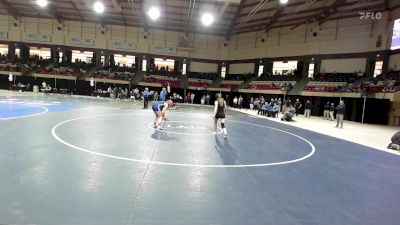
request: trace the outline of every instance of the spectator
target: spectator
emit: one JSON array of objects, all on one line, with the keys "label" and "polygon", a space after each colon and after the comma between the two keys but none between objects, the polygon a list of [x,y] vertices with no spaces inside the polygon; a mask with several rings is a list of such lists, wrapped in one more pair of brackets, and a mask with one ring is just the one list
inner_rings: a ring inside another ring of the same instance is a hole
[{"label": "spectator", "polygon": [[235,96],[233,100],[233,104],[234,108],[238,108],[238,98]]},{"label": "spectator", "polygon": [[210,96],[211,95],[207,94],[205,100],[206,100],[206,104],[209,105],[210,105]]},{"label": "spectator", "polygon": [[160,97],[161,101],[165,101],[166,99],[167,93],[165,88],[162,88],[162,91],[160,93]]},{"label": "spectator", "polygon": [[189,91],[186,98],[186,102],[189,103],[191,102],[191,94]]},{"label": "spectator", "polygon": [[330,116],[329,112],[330,110],[330,104],[328,101],[324,106],[324,112],[323,110],[324,115],[324,119],[329,120]]},{"label": "spectator", "polygon": [[143,93],[144,105],[144,109],[147,109],[148,108],[149,98],[150,93],[147,87],[146,87]]},{"label": "spectator", "polygon": [[254,108],[254,99],[252,96],[250,99],[250,109],[253,110]]},{"label": "spectator", "polygon": [[194,103],[195,95],[194,93],[191,93],[191,103],[193,104]]},{"label": "spectator", "polygon": [[301,101],[300,103],[299,99],[296,99],[296,101],[294,105],[294,107],[296,111],[295,113],[296,117],[297,117],[301,110],[302,106]]},{"label": "spectator", "polygon": [[340,124],[340,128],[343,128],[343,122],[346,109],[343,99],[336,108],[335,110],[336,110],[337,123],[336,127],[338,128],[339,126],[339,122]]},{"label": "spectator", "polygon": [[154,101],[159,101],[159,96],[158,91],[155,91],[154,94]]},{"label": "spectator", "polygon": [[330,119],[332,122],[335,118],[334,117],[335,106],[334,103],[331,103],[329,111]]},{"label": "spectator", "polygon": [[306,104],[305,105],[305,110],[304,114],[306,118],[310,118],[313,105],[312,104],[310,101],[311,100],[307,100]]},{"label": "spectator", "polygon": [[279,106],[278,104],[274,104],[271,109],[270,112],[270,116],[274,118],[277,117],[277,116],[279,112]]},{"label": "spectator", "polygon": [[275,104],[278,108],[278,113],[282,112],[281,111],[282,103],[281,97],[280,99],[279,97]]},{"label": "spectator", "polygon": [[240,94],[238,101],[238,105],[239,109],[242,109],[243,99],[243,98]]}]

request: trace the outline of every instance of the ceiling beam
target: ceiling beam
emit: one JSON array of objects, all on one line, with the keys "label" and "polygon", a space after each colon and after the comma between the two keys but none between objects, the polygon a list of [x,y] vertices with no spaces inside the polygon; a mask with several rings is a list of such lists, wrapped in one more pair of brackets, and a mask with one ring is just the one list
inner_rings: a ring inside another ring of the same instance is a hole
[{"label": "ceiling beam", "polygon": [[382,2],[374,5],[370,5],[366,6],[364,5],[371,2],[371,0],[363,0],[363,1],[351,4],[349,7],[350,8],[343,9],[345,10],[338,11],[336,7],[333,12],[330,12],[323,17],[318,18],[319,25],[321,25],[325,22],[330,19],[334,16],[336,15],[336,17],[333,17],[337,19],[338,18],[337,14],[338,15],[345,13],[351,13],[355,11],[359,12],[361,10],[373,10],[380,6],[385,5]]},{"label": "ceiling beam", "polygon": [[0,0],[0,4],[6,11],[9,15],[14,17],[14,19],[16,19],[20,16],[18,12],[12,7],[10,0]]},{"label": "ceiling beam", "polygon": [[290,30],[292,30],[306,23],[308,23],[312,21],[313,20],[318,21],[322,19],[334,11],[331,10],[336,10],[337,8],[345,3],[345,0],[335,0],[331,5],[324,7],[324,9],[320,12],[314,14],[308,18],[302,21],[290,28]]},{"label": "ceiling beam", "polygon": [[63,14],[59,12],[58,9],[57,5],[57,1],[53,1],[55,2],[52,2],[52,4],[49,4],[49,9],[53,15],[54,17],[58,22],[58,23],[62,24],[64,20],[64,19],[62,15]]},{"label": "ceiling beam", "polygon": [[284,6],[279,4],[277,7],[277,8],[274,14],[271,19],[269,19],[267,23],[265,25],[265,31],[268,32],[268,31],[273,24],[275,23],[282,14],[282,13],[284,10]]},{"label": "ceiling beam", "polygon": [[228,32],[226,35],[229,39],[229,37],[233,31],[233,29],[235,26],[238,18],[240,14],[242,7],[246,4],[244,3],[248,0],[241,0],[237,8],[233,18],[231,21],[231,23],[229,27]]},{"label": "ceiling beam", "polygon": [[187,16],[185,30],[185,35],[188,36],[190,32],[191,23],[194,9],[195,7],[195,1],[197,0],[188,0],[190,1],[189,3]]},{"label": "ceiling beam", "polygon": [[79,8],[80,4],[78,7],[77,3],[81,4],[79,3],[81,2],[77,2],[77,0],[71,0],[71,2],[73,6],[73,7],[75,10],[81,21],[83,21],[83,17]]},{"label": "ceiling beam", "polygon": [[[135,15],[140,18],[139,19],[142,24],[144,31],[147,32],[149,27],[146,18],[147,18],[144,12],[144,8],[145,8],[143,4],[144,4],[143,0],[141,0],[137,3],[134,2],[134,0],[127,0],[129,4],[134,15]],[[138,8],[139,6],[139,10]]]}]

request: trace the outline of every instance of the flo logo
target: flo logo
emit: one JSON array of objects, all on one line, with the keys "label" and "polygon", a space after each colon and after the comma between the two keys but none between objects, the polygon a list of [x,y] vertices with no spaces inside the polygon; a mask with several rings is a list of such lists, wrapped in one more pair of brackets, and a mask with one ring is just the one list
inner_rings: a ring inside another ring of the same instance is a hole
[{"label": "flo logo", "polygon": [[360,19],[365,20],[371,19],[374,20],[380,20],[382,17],[382,13],[380,12],[359,12],[360,16]]}]

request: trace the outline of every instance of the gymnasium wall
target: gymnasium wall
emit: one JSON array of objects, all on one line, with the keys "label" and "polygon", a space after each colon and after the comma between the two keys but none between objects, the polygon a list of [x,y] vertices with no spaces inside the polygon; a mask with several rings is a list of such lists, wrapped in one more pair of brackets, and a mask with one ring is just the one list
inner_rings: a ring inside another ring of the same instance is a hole
[{"label": "gymnasium wall", "polygon": [[205,72],[216,73],[218,70],[218,64],[211,63],[207,63],[197,62],[192,61],[190,64],[190,71],[193,72]]},{"label": "gymnasium wall", "polygon": [[389,62],[389,69],[398,70],[400,70],[400,54],[393,54],[395,55],[390,55]]},{"label": "gymnasium wall", "polygon": [[230,64],[229,67],[229,74],[239,74],[250,73],[254,73],[255,65],[254,63],[240,63],[238,64]]},{"label": "gymnasium wall", "polygon": [[321,65],[321,71],[329,72],[348,73],[352,72],[359,71],[365,72],[366,64],[366,59],[364,58],[347,58],[345,59],[326,59],[322,60]]},{"label": "gymnasium wall", "polygon": [[[381,20],[372,21],[370,20],[360,20],[359,17],[342,19],[333,21],[328,21],[319,26],[311,24],[307,26],[303,25],[294,29],[287,27],[271,30],[267,33],[249,33],[240,35],[233,37],[229,43],[228,57],[231,59],[266,57],[276,57],[306,55],[346,53],[363,52],[383,50],[388,48],[388,28],[392,29],[387,20],[387,13],[384,13]],[[377,47],[376,43],[380,34],[381,36],[381,46]],[[261,38],[264,38],[264,42],[261,42]],[[317,36],[312,36],[314,32]]]},{"label": "gymnasium wall", "polygon": [[[168,55],[206,59],[228,60],[292,56],[304,55],[346,53],[375,51],[387,49],[391,25],[388,13],[383,13],[382,19],[373,21],[369,20],[361,20],[357,17],[325,22],[321,25],[302,25],[294,29],[287,27],[266,31],[255,32],[233,35],[229,39],[227,48],[223,46],[226,37],[202,34],[191,34],[189,43],[193,48],[188,50],[176,48],[184,33],[155,30],[149,30],[147,39],[143,38],[144,32],[142,28],[107,25],[104,35],[100,34],[102,30],[100,25],[92,23],[73,21],[64,21],[62,31],[57,30],[58,22],[52,19],[34,18],[21,18],[18,28],[13,26],[14,20],[11,16],[0,15],[0,32],[8,32],[8,38],[2,40],[9,41],[36,42],[27,38],[27,34],[51,35],[51,42],[37,43],[118,50],[122,51]],[[70,38],[77,38],[90,39],[94,41],[93,46],[82,46],[72,42]],[[115,42],[135,44],[135,49],[115,49]],[[379,34],[382,41],[381,46],[377,48],[376,44]],[[174,51],[163,51],[171,47]],[[315,31],[316,36],[312,36]],[[261,42],[262,37],[265,41]]]}]

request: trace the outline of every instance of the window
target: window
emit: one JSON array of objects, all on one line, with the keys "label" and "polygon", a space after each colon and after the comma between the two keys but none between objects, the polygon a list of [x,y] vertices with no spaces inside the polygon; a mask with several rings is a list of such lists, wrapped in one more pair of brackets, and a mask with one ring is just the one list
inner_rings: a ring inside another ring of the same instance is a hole
[{"label": "window", "polygon": [[297,68],[297,61],[276,61],[274,62],[273,63],[273,75],[294,75],[294,72]]},{"label": "window", "polygon": [[114,61],[116,66],[125,67],[133,67],[135,64],[135,56],[127,55],[115,54],[114,57]]},{"label": "window", "polygon": [[85,51],[80,52],[82,51],[73,50],[72,53],[72,63],[79,62],[79,61],[88,63],[92,63],[91,62],[93,58],[93,52]]},{"label": "window", "polygon": [[105,66],[105,56],[101,56],[101,65],[104,66]]},{"label": "window", "polygon": [[51,57],[51,52],[49,48],[41,48],[31,47],[29,51],[29,55],[32,56],[38,56],[43,58],[44,59],[50,59]]},{"label": "window", "polygon": [[142,71],[146,72],[147,70],[147,60],[145,59],[143,59],[142,64]]},{"label": "window", "polygon": [[15,55],[16,57],[20,57],[20,50],[21,49],[17,48],[15,50]]},{"label": "window", "polygon": [[226,66],[222,66],[221,71],[221,77],[224,78],[225,78],[226,74]]},{"label": "window", "polygon": [[310,63],[309,66],[308,72],[308,76],[309,78],[313,78],[314,73],[314,69],[315,65],[314,63]]},{"label": "window", "polygon": [[187,65],[185,62],[182,67],[182,75],[186,75]]},{"label": "window", "polygon": [[0,45],[0,54],[3,55],[7,55],[8,53],[8,46],[6,45]]},{"label": "window", "polygon": [[264,70],[264,65],[259,65],[258,72],[258,77],[259,77],[263,74]]},{"label": "window", "polygon": [[59,62],[60,64],[63,60],[63,52],[59,52]]},{"label": "window", "polygon": [[175,60],[169,59],[155,58],[154,61],[155,67],[156,65],[157,70],[166,71],[172,71],[174,70]]},{"label": "window", "polygon": [[374,77],[378,76],[378,75],[382,74],[383,61],[376,61],[375,66],[374,73]]}]

